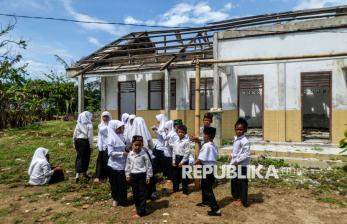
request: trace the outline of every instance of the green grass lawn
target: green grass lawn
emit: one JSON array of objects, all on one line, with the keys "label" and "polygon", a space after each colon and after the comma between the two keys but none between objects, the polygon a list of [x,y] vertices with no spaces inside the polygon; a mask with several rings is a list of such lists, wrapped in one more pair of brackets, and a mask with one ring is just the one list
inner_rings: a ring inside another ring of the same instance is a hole
[{"label": "green grass lawn", "polygon": [[[74,177],[75,173],[74,168],[76,154],[72,144],[72,136],[75,125],[75,122],[54,121],[50,121],[29,126],[24,128],[7,130],[4,137],[0,138],[0,184],[6,184],[13,187],[22,186],[27,186],[28,178],[27,171],[33,154],[37,147],[44,147],[49,149],[50,161],[51,165],[60,165],[63,167],[66,179],[64,182],[54,185],[48,189],[50,196],[53,200],[61,199],[65,194],[73,192],[83,192],[79,197],[67,199],[65,203],[72,203],[78,205],[82,204],[86,202],[90,202],[107,199],[109,198],[109,187],[107,182],[99,185],[95,185],[84,182],[78,185],[74,184]],[[94,175],[96,159],[98,151],[94,148],[90,161],[89,172]],[[94,134],[97,134],[97,128],[94,128]],[[93,127],[97,127],[96,123]]]}]

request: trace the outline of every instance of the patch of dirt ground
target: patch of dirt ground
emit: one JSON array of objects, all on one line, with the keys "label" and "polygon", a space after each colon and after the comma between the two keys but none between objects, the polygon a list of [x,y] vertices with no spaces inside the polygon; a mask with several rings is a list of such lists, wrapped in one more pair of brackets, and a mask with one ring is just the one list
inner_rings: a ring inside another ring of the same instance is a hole
[{"label": "patch of dirt ground", "polygon": [[[201,199],[201,192],[192,192],[189,196],[185,196],[180,193],[172,194],[166,193],[162,190],[160,191],[161,197],[158,201],[148,202],[147,206],[149,214],[145,217],[136,220],[132,218],[134,205],[130,205],[127,207],[111,207],[111,200],[103,200],[87,204],[76,204],[65,202],[69,199],[80,197],[81,192],[69,192],[57,200],[53,200],[49,194],[49,188],[58,186],[33,187],[0,185],[0,223],[201,223],[230,223],[234,224],[239,223],[274,223],[278,224],[283,223],[295,223],[312,224],[327,223],[331,224],[338,223],[347,223],[347,209],[338,205],[327,203],[317,201],[310,191],[304,189],[270,188],[260,188],[250,187],[249,192],[249,198],[250,204],[249,208],[237,207],[231,204],[230,189],[230,184],[220,184],[215,189],[215,194],[221,208],[222,213],[222,217],[211,217],[207,216],[208,208],[195,206]],[[128,197],[131,199],[131,192]]]}]

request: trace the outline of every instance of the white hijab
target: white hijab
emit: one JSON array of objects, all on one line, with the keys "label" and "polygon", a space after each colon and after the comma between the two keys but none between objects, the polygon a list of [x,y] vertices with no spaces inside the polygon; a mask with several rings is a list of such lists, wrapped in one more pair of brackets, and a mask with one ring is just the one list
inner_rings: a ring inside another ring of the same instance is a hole
[{"label": "white hijab", "polygon": [[166,130],[168,135],[170,135],[174,133],[175,133],[174,124],[175,123],[171,120],[170,120],[166,122],[165,123],[165,130]]},{"label": "white hijab", "polygon": [[28,175],[31,176],[34,168],[37,163],[45,163],[49,164],[47,160],[46,156],[48,153],[48,149],[41,147],[40,147],[36,149],[31,161],[28,171]]},{"label": "white hijab", "polygon": [[126,124],[128,119],[130,115],[127,113],[123,113],[121,117],[121,121],[125,124]]},{"label": "white hijab", "polygon": [[123,125],[119,126],[122,123],[124,125],[121,121],[121,123],[119,123],[120,121],[115,120],[111,120],[108,125],[108,137],[107,144],[113,147],[125,147],[125,145],[123,141],[120,138],[115,131],[117,131],[115,130]]},{"label": "white hijab", "polygon": [[136,117],[134,120],[131,131],[130,138],[131,140],[134,135],[138,135],[143,137],[143,144],[145,148],[148,148],[148,142],[153,139],[152,138],[145,122],[143,118],[141,117]]},{"label": "white hijab", "polygon": [[87,111],[85,111],[80,114],[79,114],[77,122],[77,125],[78,129],[86,135],[88,134],[88,127],[86,127],[90,124],[92,124],[92,113]]},{"label": "white hijab", "polygon": [[92,113],[87,111],[82,112],[78,117],[78,121],[77,119],[78,124],[82,124],[84,125],[91,124],[92,122]]},{"label": "white hijab", "polygon": [[163,132],[164,130],[165,124],[168,120],[166,116],[163,114],[159,114],[155,116],[157,117],[156,118],[158,122],[160,122],[158,129],[158,132]]},{"label": "white hijab", "polygon": [[107,128],[108,124],[107,124],[103,121],[102,117],[107,116],[109,117],[109,121],[112,120],[111,114],[107,111],[104,111],[101,115],[101,122],[98,127],[99,129],[98,136],[97,145],[100,150],[103,150],[104,144],[105,142],[104,142],[107,137],[108,133],[108,129]]},{"label": "white hijab", "polygon": [[129,143],[133,140],[129,137],[131,136],[131,132],[132,124],[131,125],[130,121],[135,119],[137,117],[133,114],[129,115],[129,116],[126,123],[124,132],[124,136],[127,142]]},{"label": "white hijab", "polygon": [[112,121],[112,116],[110,112],[106,111],[104,111],[101,115],[101,123],[105,124],[105,123],[102,118],[105,116],[108,116],[110,122],[111,119]]}]

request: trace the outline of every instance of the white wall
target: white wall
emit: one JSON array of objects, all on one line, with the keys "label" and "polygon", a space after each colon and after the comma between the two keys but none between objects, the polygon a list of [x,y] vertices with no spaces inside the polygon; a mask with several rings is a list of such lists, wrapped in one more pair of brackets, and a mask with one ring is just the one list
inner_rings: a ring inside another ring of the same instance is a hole
[{"label": "white wall", "polygon": [[219,59],[226,58],[249,58],[272,57],[294,56],[320,54],[330,54],[347,52],[347,29],[340,29],[338,30],[331,30],[331,32],[324,31],[320,32],[294,33],[278,35],[274,35],[251,37],[232,39],[219,40],[218,57]]},{"label": "white wall", "polygon": [[[332,103],[333,109],[347,109],[347,82],[346,73],[341,69],[347,65],[347,59],[337,57],[329,59],[318,59],[287,61],[283,61],[219,64],[229,71],[227,76],[229,80],[230,96],[231,101],[235,102],[232,96],[237,94],[236,81],[238,76],[264,74],[264,110],[300,110],[301,106],[300,79],[302,72],[313,72],[328,71],[332,72]],[[244,58],[272,57],[285,56],[294,56],[316,54],[327,54],[332,53],[347,52],[347,33],[338,33],[334,32],[330,33],[319,32],[317,33],[299,33],[258,37],[250,37],[242,39],[227,39],[218,41],[218,59],[230,60]],[[347,32],[345,29],[340,31]]]}]

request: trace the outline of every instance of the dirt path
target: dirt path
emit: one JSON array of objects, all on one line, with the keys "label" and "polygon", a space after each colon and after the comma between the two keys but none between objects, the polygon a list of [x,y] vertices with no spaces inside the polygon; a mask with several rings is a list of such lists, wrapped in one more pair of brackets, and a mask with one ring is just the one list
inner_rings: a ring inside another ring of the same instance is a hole
[{"label": "dirt path", "polygon": [[36,222],[40,223],[202,223],[287,223],[301,223],[305,224],[322,223],[340,224],[347,220],[347,209],[331,204],[319,202],[306,190],[271,188],[250,188],[250,199],[251,205],[247,208],[242,208],[234,207],[230,202],[230,189],[228,184],[224,184],[217,187],[215,191],[217,198],[222,209],[222,217],[211,217],[207,216],[207,212],[208,208],[202,208],[194,205],[200,201],[200,192],[193,192],[187,197],[180,194],[170,195],[163,195],[160,200],[148,203],[149,216],[134,221],[131,217],[134,209],[133,205],[122,208],[118,207],[114,208],[110,206],[110,200],[103,201],[77,206],[64,202],[69,198],[79,196],[80,192],[72,192],[55,201],[51,199],[48,192],[49,188],[55,186],[43,187],[27,187],[21,186],[13,188],[4,185],[0,185],[0,223],[32,223]]}]

